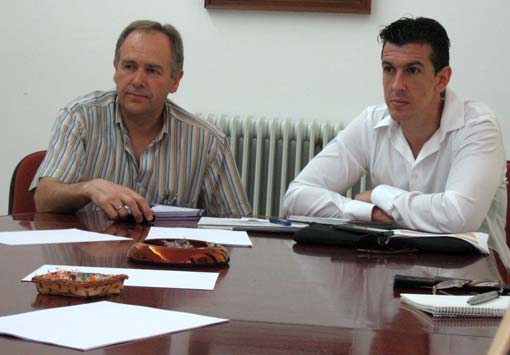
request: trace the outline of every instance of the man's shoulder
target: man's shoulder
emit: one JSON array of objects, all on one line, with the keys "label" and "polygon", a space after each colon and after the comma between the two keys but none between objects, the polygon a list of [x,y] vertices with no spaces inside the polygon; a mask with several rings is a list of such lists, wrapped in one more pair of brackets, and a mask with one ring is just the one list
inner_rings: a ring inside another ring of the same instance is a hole
[{"label": "man's shoulder", "polygon": [[464,104],[465,120],[480,119],[487,119],[492,121],[496,119],[495,113],[492,110],[487,104],[481,101],[473,99],[464,100]]},{"label": "man's shoulder", "polygon": [[171,117],[176,120],[185,124],[196,127],[202,130],[215,137],[223,139],[225,135],[221,130],[212,123],[200,117],[189,112],[180,106],[176,104],[170,100],[167,100],[167,104],[170,110]]},{"label": "man's shoulder", "polygon": [[115,103],[117,95],[117,91],[115,90],[102,91],[96,90],[84,95],[82,95],[69,102],[64,108],[70,111],[74,111],[82,107],[97,106],[105,106],[110,105]]},{"label": "man's shoulder", "polygon": [[450,89],[447,89],[444,111],[449,120],[449,124],[457,127],[458,128],[467,126],[483,122],[497,123],[497,119],[494,113],[490,107],[482,101],[473,99],[465,99]]}]

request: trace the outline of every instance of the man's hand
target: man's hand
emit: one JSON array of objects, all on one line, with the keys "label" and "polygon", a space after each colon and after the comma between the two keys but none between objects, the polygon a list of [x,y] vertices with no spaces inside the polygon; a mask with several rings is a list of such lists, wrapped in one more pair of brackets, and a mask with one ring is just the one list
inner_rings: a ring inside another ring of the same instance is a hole
[{"label": "man's hand", "polygon": [[372,211],[372,215],[371,220],[374,222],[393,223],[395,223],[394,219],[392,217],[388,215],[382,210],[379,207],[375,206]]},{"label": "man's hand", "polygon": [[141,223],[145,220],[152,221],[154,217],[153,212],[145,198],[127,187],[113,183],[103,179],[94,179],[83,184],[82,189],[83,193],[96,205],[106,212],[109,218],[114,220],[127,218],[130,213],[137,223]]},{"label": "man's hand", "polygon": [[[394,223],[394,219],[378,207],[376,206],[372,209],[372,213],[371,220],[375,222]],[[355,200],[357,200],[369,203],[373,203],[371,199],[371,196],[372,190],[367,190],[360,193],[355,196]]]},{"label": "man's hand", "polygon": [[364,201],[362,202],[372,203],[371,196],[372,190],[367,190],[355,195],[355,200]]}]

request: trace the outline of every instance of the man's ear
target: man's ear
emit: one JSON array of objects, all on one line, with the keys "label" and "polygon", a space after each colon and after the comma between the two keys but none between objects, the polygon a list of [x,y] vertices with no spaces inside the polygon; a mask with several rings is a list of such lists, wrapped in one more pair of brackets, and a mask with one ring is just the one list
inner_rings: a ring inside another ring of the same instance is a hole
[{"label": "man's ear", "polygon": [[179,86],[180,81],[182,78],[184,73],[182,70],[176,74],[175,75],[171,80],[172,80],[171,88],[170,89],[170,93],[175,93],[177,90]]},{"label": "man's ear", "polygon": [[452,70],[450,66],[447,66],[443,68],[436,74],[436,78],[438,79],[437,86],[438,92],[443,92],[446,88],[450,80],[452,74]]},{"label": "man's ear", "polygon": [[117,69],[118,63],[114,58],[113,63],[113,64],[115,71],[114,69],[113,79],[116,84],[116,79]]}]

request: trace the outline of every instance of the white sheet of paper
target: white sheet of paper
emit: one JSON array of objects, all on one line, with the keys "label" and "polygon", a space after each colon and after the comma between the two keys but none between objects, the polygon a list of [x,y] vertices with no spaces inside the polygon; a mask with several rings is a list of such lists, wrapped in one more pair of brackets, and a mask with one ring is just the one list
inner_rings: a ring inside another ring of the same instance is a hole
[{"label": "white sheet of paper", "polygon": [[124,281],[124,286],[152,287],[188,289],[213,290],[215,286],[219,273],[213,272],[176,271],[170,270],[135,269],[123,268],[98,267],[59,265],[43,265],[22,279],[22,281],[31,281],[33,276],[39,275],[60,270],[78,271],[83,272],[110,274],[125,274],[130,277]]},{"label": "white sheet of paper", "polygon": [[0,232],[0,243],[10,245],[44,244],[68,243],[87,242],[108,241],[131,240],[130,238],[122,237],[106,234],[99,233],[80,230],[80,229],[73,228],[71,229],[43,230],[35,230],[4,232]]},{"label": "white sheet of paper", "polygon": [[[226,322],[229,320],[188,313],[164,310],[148,307],[101,301],[85,304],[48,309],[0,317],[0,333],[16,336],[24,339],[83,350],[87,350],[128,341],[220,323]],[[141,326],[132,326],[136,323]]]},{"label": "white sheet of paper", "polygon": [[412,230],[400,229],[396,229],[392,231],[395,233],[395,237],[402,236],[411,238],[428,237],[440,237],[449,236],[464,240],[472,245],[485,255],[490,253],[488,245],[488,241],[489,235],[485,233],[481,232],[472,232],[452,234],[442,233],[432,233],[416,231]]},{"label": "white sheet of paper", "polygon": [[221,244],[225,245],[238,246],[251,247],[252,245],[251,241],[248,235],[245,231],[231,231],[215,229],[176,228],[166,227],[156,227],[152,226],[146,239],[169,238],[180,238],[193,239]]}]

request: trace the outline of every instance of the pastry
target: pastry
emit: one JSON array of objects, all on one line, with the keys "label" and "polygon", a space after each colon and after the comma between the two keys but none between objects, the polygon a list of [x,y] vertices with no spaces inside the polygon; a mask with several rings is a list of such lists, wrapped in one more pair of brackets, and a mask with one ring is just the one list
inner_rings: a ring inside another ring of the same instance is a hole
[{"label": "pastry", "polygon": [[40,294],[59,295],[77,297],[96,297],[119,294],[123,286],[123,281],[129,277],[125,274],[113,275],[109,275],[97,273],[90,273],[61,270],[63,271],[50,272],[46,274],[35,276],[31,279],[36,285],[37,289]]}]

